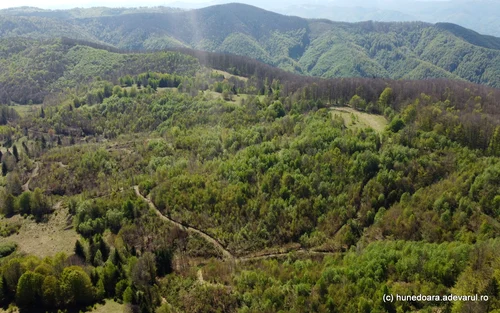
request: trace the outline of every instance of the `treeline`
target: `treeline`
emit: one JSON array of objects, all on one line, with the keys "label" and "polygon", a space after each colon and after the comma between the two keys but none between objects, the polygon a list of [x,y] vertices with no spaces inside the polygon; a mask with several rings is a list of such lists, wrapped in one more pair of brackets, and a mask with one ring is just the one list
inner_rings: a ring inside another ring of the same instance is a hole
[{"label": "treeline", "polygon": [[304,97],[308,100],[321,101],[330,104],[345,104],[356,94],[369,102],[375,103],[384,89],[389,86],[393,89],[395,110],[405,105],[408,101],[416,98],[423,93],[434,99],[442,101],[449,100],[461,109],[472,109],[468,106],[475,97],[479,97],[486,113],[496,115],[500,113],[497,104],[500,99],[500,90],[482,85],[456,80],[436,79],[414,80],[397,80],[374,78],[347,78],[325,79],[294,74],[265,64],[247,57],[228,54],[207,52],[183,48],[174,50],[196,57],[202,65],[213,68],[227,71],[235,75],[240,75],[246,77],[255,77],[255,82],[258,92],[267,86],[265,82],[279,81],[281,85],[281,95],[286,97],[296,93],[305,93],[310,97]]},{"label": "treeline", "polygon": [[[401,80],[354,78],[323,79],[301,76],[280,70],[245,57],[226,54],[221,54],[181,49],[182,53],[187,53],[198,58],[202,64],[215,68],[230,71],[234,74],[250,77],[247,85],[246,92],[264,95],[272,95],[277,99],[284,96],[297,105],[306,108],[353,104],[353,98],[358,98],[358,102],[365,103],[361,106],[357,105],[358,109],[380,114],[388,107],[395,111],[400,111],[417,98],[421,98],[422,105],[439,102],[448,109],[438,114],[457,118],[452,122],[451,118],[441,118],[437,116],[430,122],[434,125],[439,124],[444,126],[447,133],[457,132],[457,126],[461,124],[460,135],[452,137],[471,147],[485,150],[489,144],[496,128],[500,123],[500,110],[498,106],[500,99],[500,90],[482,85],[478,85],[462,81],[440,79],[418,80]],[[380,97],[389,86],[391,92],[381,106]]]}]

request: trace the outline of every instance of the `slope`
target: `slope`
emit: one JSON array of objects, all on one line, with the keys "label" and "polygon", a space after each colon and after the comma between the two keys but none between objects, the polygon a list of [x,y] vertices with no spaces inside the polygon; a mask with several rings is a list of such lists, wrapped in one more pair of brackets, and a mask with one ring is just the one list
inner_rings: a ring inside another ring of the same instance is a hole
[{"label": "slope", "polygon": [[[63,23],[71,32],[65,35],[74,38],[79,36],[89,40],[109,44],[120,49],[135,50],[154,50],[184,48],[243,55],[292,72],[323,77],[380,77],[396,79],[419,79],[436,78],[461,79],[500,88],[500,38],[485,36],[453,24],[440,23],[435,25],[421,22],[387,23],[374,22],[344,23],[325,20],[310,20],[277,14],[244,4],[226,4],[213,6],[197,10],[156,13],[145,13],[141,10],[133,13],[77,18],[55,18],[23,17],[33,23],[51,21],[56,25]],[[0,36],[57,37],[62,34],[50,27],[26,30],[22,23],[4,27],[10,31]],[[0,16],[0,20],[13,17]]]},{"label": "slope", "polygon": [[10,39],[0,40],[0,103],[9,103],[13,102],[23,104],[30,102],[40,103],[50,91],[60,90],[75,87],[79,84],[93,80],[99,77],[112,80],[123,74],[125,66],[130,73],[138,73],[150,70],[154,70],[194,74],[199,65],[194,58],[174,52],[161,52],[138,55],[118,53],[103,50],[103,46],[90,47],[87,43],[67,39],[44,41],[37,41],[28,39],[8,40]]}]

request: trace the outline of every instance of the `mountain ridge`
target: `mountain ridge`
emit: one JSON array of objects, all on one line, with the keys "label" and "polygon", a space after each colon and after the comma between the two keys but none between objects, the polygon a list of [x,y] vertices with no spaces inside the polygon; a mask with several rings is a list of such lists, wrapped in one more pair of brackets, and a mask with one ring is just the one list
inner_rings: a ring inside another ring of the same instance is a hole
[{"label": "mountain ridge", "polygon": [[[160,50],[176,48],[189,48],[214,52],[230,53],[251,57],[271,65],[296,73],[330,78],[335,77],[382,77],[396,79],[414,79],[437,78],[460,79],[500,88],[500,38],[482,35],[454,24],[446,23],[433,24],[422,22],[375,22],[371,21],[354,23],[336,22],[323,19],[308,19],[283,15],[244,4],[232,3],[187,11],[134,13],[106,16],[65,19],[16,16],[17,24],[10,15],[0,14],[0,28],[0,37],[66,37],[93,41],[126,50]],[[61,29],[68,30],[61,34]]]}]

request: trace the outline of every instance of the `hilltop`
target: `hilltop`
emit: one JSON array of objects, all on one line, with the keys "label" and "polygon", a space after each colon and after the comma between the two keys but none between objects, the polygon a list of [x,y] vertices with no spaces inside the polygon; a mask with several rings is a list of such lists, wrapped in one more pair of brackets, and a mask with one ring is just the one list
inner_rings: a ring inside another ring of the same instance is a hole
[{"label": "hilltop", "polygon": [[241,4],[227,4],[187,11],[170,11],[162,7],[148,11],[138,9],[118,10],[110,13],[110,9],[99,8],[92,11],[39,11],[32,9],[4,11],[0,16],[0,37],[8,38],[20,36],[35,38],[43,38],[63,36],[107,44],[117,48],[136,51],[186,48],[243,55],[295,73],[329,78],[334,77],[379,77],[397,79],[415,79],[442,78],[464,80],[500,88],[500,39],[492,36],[485,36],[454,24],[445,23],[401,22],[388,23],[374,22],[347,23],[287,16]]}]

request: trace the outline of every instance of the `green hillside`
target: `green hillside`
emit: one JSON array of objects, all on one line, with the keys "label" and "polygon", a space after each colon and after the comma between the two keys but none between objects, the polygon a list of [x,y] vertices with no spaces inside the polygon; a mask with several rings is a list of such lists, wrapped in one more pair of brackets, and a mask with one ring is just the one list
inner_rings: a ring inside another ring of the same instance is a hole
[{"label": "green hillside", "polygon": [[[161,52],[137,55],[131,54],[121,54],[94,48],[76,41],[67,39],[61,40],[39,41],[27,39],[2,39],[0,43],[0,103],[13,103],[26,104],[30,102],[41,103],[50,91],[61,91],[67,88],[73,88],[84,82],[89,82],[97,77],[110,80],[118,79],[125,71],[129,73],[138,73],[150,70],[193,74],[199,66],[195,59],[175,52]],[[105,46],[93,45],[95,47],[113,49]]]},{"label": "green hillside", "polygon": [[[57,18],[3,15],[6,34],[0,41],[0,312],[281,313],[390,312],[499,313],[500,304],[500,89],[492,87],[499,78],[497,41],[454,26],[419,23],[336,23],[324,20],[302,20],[234,4],[187,12],[111,13],[103,9],[70,17],[62,10]],[[51,32],[66,24],[89,40],[51,38]],[[391,299],[391,296],[436,296],[431,299]],[[23,19],[35,21],[23,34]],[[46,13],[27,8],[15,12]],[[449,295],[479,298],[448,299]],[[148,51],[161,48],[176,47],[170,51]],[[240,54],[201,51],[189,47]],[[245,56],[258,56],[264,63]]]},{"label": "green hillside", "polygon": [[[239,56],[191,51],[180,52],[131,54],[107,51],[113,49],[66,40],[3,42],[2,56],[11,67],[7,81],[22,90],[40,80],[39,91],[47,94],[40,105],[0,106],[0,216],[0,306],[23,312],[115,312],[277,312],[494,312],[499,309],[500,257],[500,117],[498,89],[457,80],[321,79],[297,75]],[[489,301],[383,301],[384,294],[477,295],[489,296]]]},{"label": "green hillside", "polygon": [[281,15],[243,4],[226,4],[188,11],[148,10],[143,9],[109,12],[102,8],[78,14],[74,11],[40,12],[27,9],[10,12],[5,10],[0,16],[0,37],[22,36],[40,38],[64,36],[108,44],[114,47],[127,50],[157,50],[184,47],[208,51],[230,53],[251,57],[266,63],[292,72],[323,77],[382,77],[396,79],[415,79],[438,78],[459,79],[500,88],[500,38],[485,36],[453,24],[446,23],[430,24],[418,22],[396,23],[384,23],[366,22],[349,24],[322,20],[309,20]]}]

